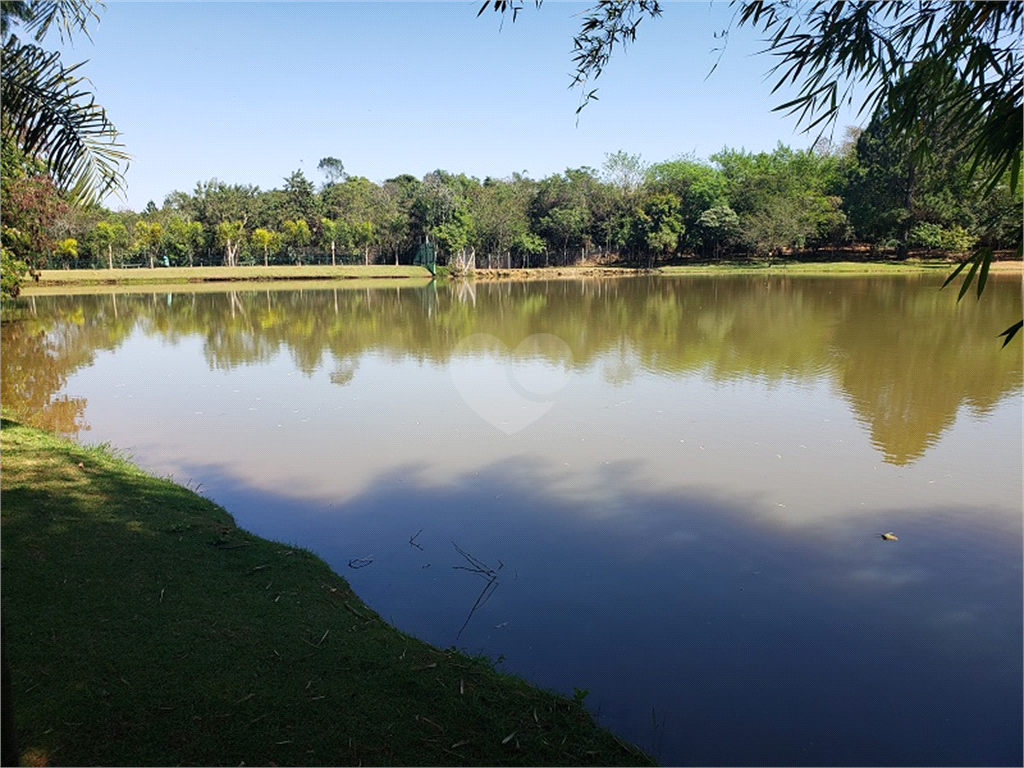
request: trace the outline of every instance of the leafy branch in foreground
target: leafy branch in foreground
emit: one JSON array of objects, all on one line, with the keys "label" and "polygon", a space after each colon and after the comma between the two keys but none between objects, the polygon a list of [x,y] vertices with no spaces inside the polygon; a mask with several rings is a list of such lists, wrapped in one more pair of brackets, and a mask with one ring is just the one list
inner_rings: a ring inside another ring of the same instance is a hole
[{"label": "leafy branch in foreground", "polygon": [[[1017,2],[936,3],[899,0],[885,3],[777,2],[742,2],[737,25],[748,24],[769,34],[767,51],[780,59],[771,72],[778,76],[773,92],[788,84],[799,84],[799,95],[775,108],[796,115],[809,129],[834,123],[843,104],[852,104],[856,88],[867,88],[859,112],[871,114],[886,112],[893,129],[912,143],[916,162],[930,158],[937,133],[933,128],[939,120],[958,135],[971,154],[970,176],[978,178],[985,193],[990,195],[1007,175],[1012,196],[1020,184],[1024,124],[1021,120],[1022,98],[1022,64],[1020,42],[1024,4]],[[983,247],[948,276],[943,288],[970,266],[961,286],[958,302],[975,283],[979,297],[985,288],[993,251]],[[1005,347],[1024,325],[1021,320],[1003,331]]]},{"label": "leafy branch in foreground", "polygon": [[[989,270],[993,256],[992,248],[982,248],[970,259],[963,261],[945,280],[941,288],[945,288],[967,268],[970,267],[961,285],[957,299],[958,303],[966,294],[977,276],[976,290],[979,298],[983,292],[987,281]],[[1002,346],[1006,347],[1024,326],[1024,319],[1018,321],[1000,333],[998,337],[1005,337]],[[1018,258],[1021,254],[1019,248]]]},{"label": "leafy branch in foreground", "polygon": [[[662,15],[660,0],[599,0],[585,14],[580,31],[574,38],[574,61],[576,68],[570,87],[583,87],[600,77],[617,47],[625,48],[635,41],[639,26],[644,18],[655,18]],[[514,0],[485,0],[478,12],[478,16],[489,8],[501,13],[512,12],[514,23],[523,4]],[[598,100],[595,88],[583,94],[576,112],[580,113],[590,102]],[[535,0],[535,6],[539,8],[544,0]]]},{"label": "leafy branch in foreground", "polygon": [[[970,174],[988,195],[1008,176],[1011,196],[1020,184],[1024,127],[1022,120],[1022,63],[1020,43],[1024,5],[1021,1],[948,3],[923,0],[894,0],[889,3],[781,0],[734,0],[737,12],[729,26],[757,28],[766,35],[764,52],[778,59],[770,74],[777,77],[772,93],[794,85],[798,95],[774,108],[792,115],[808,130],[825,128],[835,122],[842,108],[859,100],[861,115],[886,114],[894,133],[901,134],[913,150],[914,162],[924,161],[934,153],[938,121],[961,137],[970,157]],[[616,48],[635,42],[640,21],[662,15],[658,0],[600,0],[587,11],[580,32],[574,37],[576,71],[572,86],[582,86],[600,76]],[[950,281],[971,265],[960,294],[961,299],[976,277],[979,294],[984,289],[992,253],[982,249],[950,276]],[[486,0],[477,15],[490,7],[501,13],[511,10],[514,18],[524,5],[513,0]],[[1007,344],[1022,327],[1019,322],[1004,332]],[[578,111],[597,96],[593,90],[585,93]]]},{"label": "leafy branch in foreground", "polygon": [[[940,3],[899,0],[884,3],[772,2],[741,2],[736,25],[749,25],[768,34],[766,51],[779,60],[770,73],[779,76],[772,93],[787,85],[799,85],[799,95],[775,108],[794,115],[810,129],[834,122],[843,104],[852,104],[855,97],[861,100],[860,114],[872,114],[886,108],[896,129],[919,139],[922,155],[930,150],[930,123],[939,116],[952,121],[973,150],[973,171],[983,171],[987,189],[993,188],[1009,169],[1012,193],[1019,183],[1024,125],[1020,119],[1022,64],[1019,44],[1024,6],[1021,2]],[[863,97],[855,96],[856,89],[868,89]]]},{"label": "leafy branch in foreground", "polygon": [[118,133],[90,92],[82,86],[86,79],[75,75],[81,64],[65,67],[58,52],[47,52],[34,45],[11,44],[4,47],[1,97],[4,105],[3,129],[27,155],[43,159],[59,187],[76,200],[93,201],[120,187],[129,157],[117,140]]},{"label": "leafy branch in foreground", "polygon": [[44,0],[39,2],[3,2],[0,11],[3,41],[2,76],[0,94],[3,104],[2,132],[4,140],[14,144],[29,157],[41,160],[59,188],[68,194],[73,202],[91,203],[102,199],[108,192],[121,190],[129,157],[118,140],[119,134],[86,85],[89,81],[76,73],[82,64],[67,66],[61,61],[60,53],[47,51],[35,44],[22,42],[11,30],[18,24],[40,41],[51,27],[57,29],[63,42],[78,30],[88,35],[87,23],[96,17],[94,3],[87,0]]}]

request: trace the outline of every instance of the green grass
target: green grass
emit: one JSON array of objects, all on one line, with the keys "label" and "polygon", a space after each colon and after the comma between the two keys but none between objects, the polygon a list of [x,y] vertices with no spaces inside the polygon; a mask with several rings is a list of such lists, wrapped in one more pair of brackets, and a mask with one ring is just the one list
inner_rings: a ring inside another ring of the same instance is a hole
[{"label": "green grass", "polygon": [[[272,281],[277,286],[292,288],[320,281],[319,287],[332,287],[326,281],[333,281],[337,287],[364,287],[369,284],[379,285],[382,279],[400,280],[404,285],[418,281],[429,282],[431,276],[425,268],[406,265],[349,265],[332,267],[327,265],[283,266],[137,268],[131,269],[41,270],[39,282],[26,281],[24,288],[26,295],[83,291],[98,285],[109,285],[131,290],[143,285],[149,290],[187,284],[195,285],[209,283],[220,291],[222,283]],[[902,262],[868,261],[799,262],[776,261],[771,264],[750,261],[682,264],[659,267],[652,272],[665,275],[714,274],[771,274],[832,275],[895,274],[920,272],[949,273],[954,265],[946,259],[910,259]],[[541,278],[607,277],[651,273],[645,270],[615,265],[603,266],[577,265],[573,266],[504,270],[478,270],[473,277],[480,280]],[[997,261],[991,266],[994,272],[1021,271],[1021,261]],[[449,277],[446,267],[438,267],[438,278]]]},{"label": "green grass", "polygon": [[950,272],[956,266],[944,261],[867,262],[793,262],[777,261],[770,264],[766,262],[746,262],[711,264],[673,265],[659,268],[658,273],[668,275],[691,274],[759,274],[844,275],[929,273]]},{"label": "green grass", "polygon": [[[215,281],[226,281],[323,279],[345,280],[359,278],[387,279],[429,277],[429,272],[425,268],[406,265],[347,265],[341,266],[319,265],[290,266],[186,267],[117,269],[41,270],[39,282],[34,285],[44,286],[51,285],[123,283],[133,284],[146,283],[181,283]],[[33,281],[27,280],[24,287],[31,289]]]},{"label": "green grass", "polygon": [[423,277],[418,276],[394,279],[386,279],[359,277],[340,280],[322,279],[312,277],[308,279],[279,279],[232,281],[215,280],[189,283],[180,282],[96,283],[60,283],[32,284],[23,291],[24,296],[119,294],[151,293],[155,294],[174,293],[198,294],[203,293],[221,293],[229,290],[242,291],[274,292],[304,290],[359,290],[401,287],[422,287],[430,284],[431,276],[425,273]]},{"label": "green grass", "polygon": [[652,764],[644,754],[599,727],[579,703],[496,671],[488,662],[425,644],[389,626],[355,596],[345,581],[309,552],[258,538],[236,527],[225,510],[173,482],[152,477],[105,449],[85,447],[5,419],[0,432],[4,656],[12,671],[13,701],[22,763],[81,765],[346,765],[541,765]]},{"label": "green grass", "polygon": [[[668,275],[693,274],[762,274],[785,275],[789,274],[810,275],[846,275],[927,273],[949,275],[958,264],[942,258],[930,259],[913,258],[902,261],[806,261],[743,262],[710,264],[671,265],[658,268],[657,273]],[[1023,264],[1018,260],[993,261],[990,269],[994,273],[1021,272]]]}]

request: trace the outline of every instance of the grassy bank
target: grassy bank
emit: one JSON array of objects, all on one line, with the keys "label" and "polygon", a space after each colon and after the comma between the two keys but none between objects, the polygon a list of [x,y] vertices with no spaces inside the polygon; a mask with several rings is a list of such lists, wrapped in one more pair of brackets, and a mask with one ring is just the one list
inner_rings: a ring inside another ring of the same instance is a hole
[{"label": "grassy bank", "polygon": [[[406,265],[305,266],[198,267],[80,270],[41,270],[39,282],[28,280],[23,289],[26,295],[87,291],[96,286],[116,286],[128,291],[166,289],[183,285],[212,284],[218,291],[225,282],[273,282],[275,286],[305,287],[317,282],[319,288],[328,287],[327,281],[348,287],[380,286],[382,280],[396,280],[396,284],[411,285],[429,282],[431,276],[425,268]],[[585,265],[520,269],[477,269],[469,278],[479,281],[506,280],[542,280],[634,276],[638,274],[689,275],[713,274],[846,275],[923,273],[948,274],[956,265],[945,259],[910,259],[902,261],[834,261],[802,262],[798,261],[754,262],[749,261],[668,265],[649,270],[632,267]],[[995,261],[990,269],[994,273],[1021,273],[1024,266],[1021,261]],[[438,278],[449,277],[447,268],[439,267]]]},{"label": "grassy bank", "polygon": [[178,294],[222,293],[229,290],[242,291],[273,292],[303,290],[313,291],[326,290],[342,291],[420,287],[430,285],[432,278],[428,273],[423,277],[418,276],[396,279],[353,278],[341,280],[301,279],[248,280],[239,282],[223,281],[162,283],[158,282],[130,283],[82,283],[33,285],[23,290],[22,295],[29,297],[54,295],[137,294],[141,293],[164,294]]},{"label": "grassy bank", "polygon": [[299,280],[397,279],[430,277],[425,268],[406,265],[351,265],[341,266],[319,265],[288,266],[190,267],[169,267],[121,269],[41,270],[39,282],[28,280],[24,283],[27,291],[34,286],[108,284],[195,283],[218,281]]},{"label": "grassy bank", "polygon": [[[645,274],[679,276],[684,275],[718,275],[741,274],[776,275],[884,275],[933,273],[945,276],[952,272],[956,264],[944,259],[909,259],[901,261],[789,261],[761,262],[749,261],[676,264],[647,269],[628,267],[613,267],[586,265],[519,269],[478,269],[471,273],[472,279],[483,281],[501,280],[568,279],[596,277],[614,277]],[[1023,273],[1024,265],[1021,261],[996,261],[991,264],[991,273]]]},{"label": "grassy bank", "polygon": [[[908,259],[903,261],[831,261],[813,262],[783,261],[756,263],[674,265],[662,267],[656,271],[660,274],[672,275],[699,274],[727,274],[822,275],[909,274],[918,273],[931,273],[946,276],[958,265],[945,259]],[[989,272],[998,273],[1021,272],[1024,265],[1019,261],[994,261]]]},{"label": "grassy bank", "polygon": [[308,552],[256,537],[236,527],[224,509],[170,481],[153,478],[103,449],[88,448],[6,420],[0,431],[4,656],[12,671],[12,696],[23,763],[79,765],[346,765],[651,764],[643,754],[597,726],[580,704],[495,671],[486,661],[431,647],[392,628],[359,601],[342,578]]}]

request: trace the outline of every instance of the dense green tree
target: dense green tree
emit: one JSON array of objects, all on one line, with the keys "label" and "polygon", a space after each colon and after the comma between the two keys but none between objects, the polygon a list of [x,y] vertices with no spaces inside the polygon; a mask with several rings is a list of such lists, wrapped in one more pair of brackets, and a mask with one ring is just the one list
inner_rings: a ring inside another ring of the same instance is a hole
[{"label": "dense green tree", "polygon": [[375,238],[375,226],[373,222],[369,220],[364,220],[353,223],[346,223],[347,236],[345,240],[362,253],[364,260],[364,265],[369,265],[370,261],[370,250]]},{"label": "dense green tree", "polygon": [[721,169],[730,206],[740,216],[741,240],[763,256],[782,249],[801,248],[840,241],[846,237],[845,217],[841,210],[841,199],[832,192],[841,189],[843,164],[839,156],[813,150],[793,150],[781,144],[772,153],[751,153],[726,149],[712,156]]},{"label": "dense green tree", "polygon": [[590,224],[590,217],[589,210],[583,205],[568,205],[551,209],[539,222],[540,230],[549,243],[553,245],[560,253],[562,263],[570,263],[569,249],[583,249]]},{"label": "dense green tree", "polygon": [[204,240],[203,226],[199,222],[189,220],[177,214],[172,214],[167,219],[165,226],[164,247],[169,259],[172,264],[193,266],[195,257]]},{"label": "dense green tree", "polygon": [[264,258],[264,266],[269,266],[269,256],[270,252],[279,250],[281,243],[281,235],[275,231],[264,228],[256,228],[251,235],[251,241],[256,247],[262,251]]},{"label": "dense green tree", "polygon": [[394,264],[398,265],[400,256],[410,245],[410,222],[407,210],[412,199],[409,195],[408,188],[401,184],[390,182],[377,189],[376,206],[374,210],[373,229],[374,241],[381,251],[391,255]]},{"label": "dense green tree", "polygon": [[768,200],[765,204],[750,212],[741,220],[741,239],[755,255],[766,257],[770,260],[786,249],[802,248],[815,230],[800,199],[780,196]]},{"label": "dense green tree", "polygon": [[957,224],[948,229],[938,224],[922,222],[912,228],[909,234],[909,243],[930,250],[934,249],[946,253],[965,254],[972,250],[979,238]]},{"label": "dense green tree", "polygon": [[475,228],[475,247],[487,258],[488,268],[493,266],[511,268],[512,246],[520,236],[529,231],[528,209],[533,189],[518,175],[508,179],[487,179],[474,195],[473,205]]},{"label": "dense green tree", "polygon": [[680,215],[689,236],[687,242],[692,248],[700,247],[702,230],[696,226],[701,215],[709,209],[728,204],[726,179],[720,169],[693,157],[686,157],[649,166],[647,173],[646,187],[655,193],[668,192],[679,198]]},{"label": "dense green tree", "polygon": [[329,156],[321,159],[318,164],[318,169],[327,177],[327,186],[333,185],[343,181],[347,175],[345,171],[343,162],[337,158]]},{"label": "dense green tree", "polygon": [[223,250],[225,264],[236,265],[241,242],[234,225],[221,232],[221,225],[227,222],[238,222],[243,230],[249,225],[250,220],[256,220],[262,194],[257,186],[238,184],[228,184],[215,178],[205,182],[198,182],[191,195],[172,193],[165,202],[165,207],[178,212],[187,218],[201,223],[205,231],[210,255],[217,250]]},{"label": "dense green tree", "polygon": [[618,190],[623,197],[629,201],[633,201],[643,185],[647,176],[649,168],[640,155],[633,155],[621,150],[616,152],[607,154],[602,169],[603,180]]},{"label": "dense green tree", "polygon": [[417,233],[425,233],[451,220],[459,206],[464,204],[468,181],[465,177],[459,178],[441,170],[437,170],[426,175],[416,188],[409,210],[413,229]]},{"label": "dense green tree", "polygon": [[319,221],[320,201],[316,194],[313,183],[307,179],[301,170],[295,170],[285,181],[283,187],[283,203],[277,213],[287,219],[295,220],[302,219],[306,221],[308,226]]},{"label": "dense green tree", "polygon": [[146,221],[141,219],[135,222],[133,234],[135,246],[139,252],[148,258],[150,269],[155,268],[155,259],[164,238],[164,227],[159,223]]},{"label": "dense green tree", "polygon": [[27,159],[15,147],[7,155],[0,190],[0,238],[8,254],[5,266],[14,271],[6,276],[6,283],[13,291],[7,295],[16,295],[24,273],[17,271],[23,263],[29,275],[45,264],[54,250],[54,225],[68,211],[68,205],[48,174],[41,173],[37,164]]},{"label": "dense green tree", "polygon": [[474,255],[468,249],[475,236],[473,220],[468,212],[467,207],[463,205],[456,209],[449,220],[433,228],[431,234],[441,254],[455,273],[461,273],[472,271],[475,267]]},{"label": "dense green tree", "polygon": [[127,228],[120,222],[104,221],[97,222],[90,234],[90,239],[93,252],[98,255],[105,255],[107,260],[107,268],[114,269],[114,250],[118,249],[119,257],[130,244],[130,239]]},{"label": "dense green tree", "polygon": [[1011,248],[1020,242],[1020,195],[1009,195],[1008,178],[991,190],[983,190],[979,181],[972,176],[970,149],[948,121],[934,120],[931,127],[939,134],[928,138],[929,151],[923,154],[918,151],[921,139],[919,133],[908,135],[896,129],[887,110],[877,114],[865,130],[859,134],[855,148],[855,163],[849,168],[844,193],[845,205],[859,239],[896,245],[904,256],[912,242],[911,232],[935,231],[931,228],[920,229],[921,224],[934,225],[948,231],[958,228],[988,235],[990,244],[1001,244],[1007,239]]},{"label": "dense green tree", "polygon": [[344,232],[344,226],[343,222],[322,217],[320,230],[321,240],[324,245],[330,247],[332,266],[336,265],[336,246],[340,238]]},{"label": "dense green tree", "polygon": [[341,183],[335,184],[325,189],[322,194],[324,213],[327,217],[344,221],[351,224],[357,221],[367,221],[372,220],[377,186],[366,178],[349,176]]},{"label": "dense green tree", "polygon": [[695,227],[700,244],[706,249],[710,249],[717,260],[722,246],[728,247],[739,238],[741,232],[739,216],[727,205],[716,205],[702,212],[696,222]]},{"label": "dense green tree", "polygon": [[4,299],[15,298],[20,294],[23,277],[29,269],[27,263],[19,259],[13,250],[0,243],[0,294]]},{"label": "dense green tree", "polygon": [[79,255],[79,246],[78,241],[74,238],[66,238],[56,242],[54,249],[54,256],[58,263],[67,268],[75,268]]},{"label": "dense green tree", "polygon": [[243,221],[237,220],[227,220],[216,224],[215,234],[216,244],[224,250],[224,265],[229,266],[237,266],[239,262],[238,256],[245,237],[245,227]]},{"label": "dense green tree", "polygon": [[513,252],[517,254],[521,260],[523,268],[530,268],[532,259],[547,251],[544,239],[531,231],[525,231],[518,234],[513,242],[512,247]]},{"label": "dense green tree", "polygon": [[645,246],[648,254],[648,266],[654,266],[659,256],[667,256],[675,252],[685,228],[680,211],[679,199],[672,193],[660,193],[650,196],[637,211],[633,220],[634,238]]},{"label": "dense green tree", "polygon": [[305,250],[312,240],[312,233],[305,219],[301,218],[294,220],[286,220],[283,225],[283,240],[288,249],[291,256],[298,264],[302,264]]},{"label": "dense green tree", "polygon": [[610,186],[601,180],[592,168],[582,167],[552,175],[542,180],[531,189],[523,189],[521,194],[529,201],[530,230],[542,236],[546,244],[545,251],[549,259],[553,251],[561,263],[571,263],[584,254],[595,238],[602,240],[599,224],[595,220],[595,214],[605,215],[617,205],[621,208],[627,206],[622,195],[617,196]]}]

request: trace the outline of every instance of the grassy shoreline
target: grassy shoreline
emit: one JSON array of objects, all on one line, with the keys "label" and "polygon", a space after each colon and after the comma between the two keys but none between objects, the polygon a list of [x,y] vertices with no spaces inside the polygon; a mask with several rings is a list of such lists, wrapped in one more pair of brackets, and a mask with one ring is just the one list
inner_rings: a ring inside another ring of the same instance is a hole
[{"label": "grassy shoreline", "polygon": [[340,576],[310,552],[257,537],[237,527],[224,509],[173,482],[152,477],[106,449],[87,447],[5,419],[0,430],[4,655],[12,673],[13,700],[22,764],[247,765],[485,765],[650,765],[648,756],[596,725],[581,704],[499,672],[486,661],[431,646],[393,628],[362,603]]},{"label": "grassy shoreline", "polygon": [[425,268],[406,265],[345,265],[341,266],[321,265],[290,266],[188,267],[170,267],[119,269],[39,270],[39,281],[25,280],[24,289],[30,291],[37,286],[105,284],[145,284],[150,283],[171,284],[217,282],[298,280],[350,280],[354,279],[397,280],[430,278],[429,272]]},{"label": "grassy shoreline", "polygon": [[[288,283],[300,287],[304,284],[332,282],[337,287],[362,287],[381,284],[412,285],[432,279],[425,268],[405,265],[336,266],[305,265],[293,266],[212,267],[94,270],[41,270],[39,281],[27,281],[22,291],[27,295],[38,295],[102,285],[137,287],[239,283]],[[948,274],[956,265],[945,259],[910,259],[903,261],[836,261],[826,262],[782,261],[769,264],[754,262],[677,264],[648,269],[628,267],[586,265],[519,269],[477,269],[470,278],[480,281],[625,277],[641,274],[673,275],[742,274],[778,275],[849,275],[931,273]],[[993,261],[990,272],[1000,274],[1024,272],[1022,261]],[[439,276],[444,277],[448,273],[441,267]]]}]

